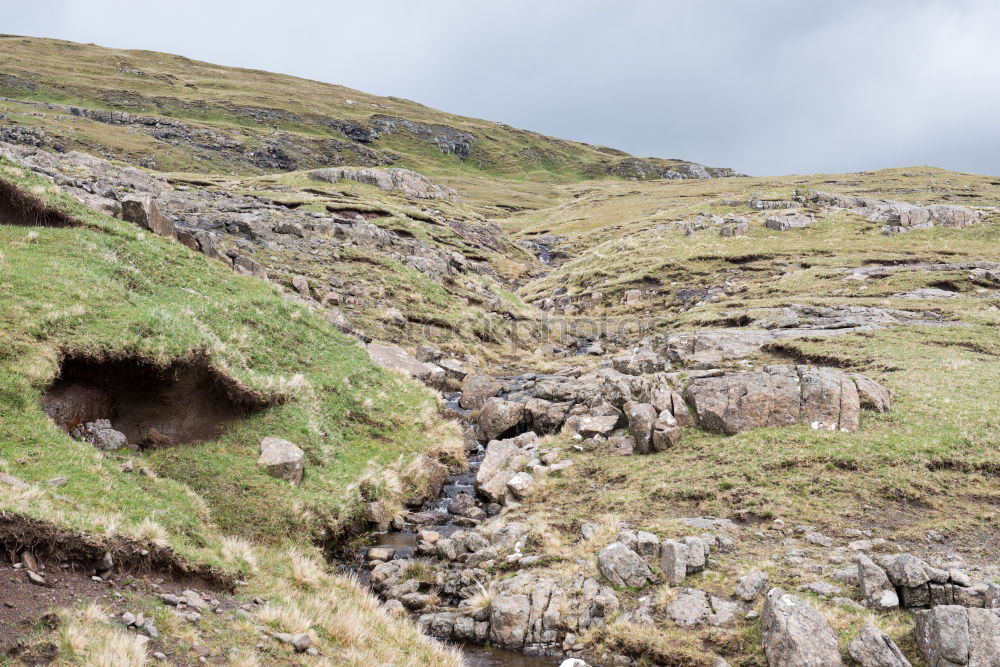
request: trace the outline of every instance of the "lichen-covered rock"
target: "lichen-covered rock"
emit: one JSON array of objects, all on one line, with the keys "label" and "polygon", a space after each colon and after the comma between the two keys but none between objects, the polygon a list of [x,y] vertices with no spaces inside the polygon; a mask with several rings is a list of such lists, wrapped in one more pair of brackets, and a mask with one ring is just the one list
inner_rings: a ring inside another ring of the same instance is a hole
[{"label": "lichen-covered rock", "polygon": [[499,437],[514,428],[523,420],[526,406],[522,403],[493,398],[489,398],[483,405],[478,418],[478,423],[484,440],[492,440]]},{"label": "lichen-covered rock", "polygon": [[912,667],[893,640],[875,626],[873,622],[869,621],[861,629],[859,633],[851,642],[848,647],[851,657],[863,667]]},{"label": "lichen-covered rock", "polygon": [[768,591],[762,617],[763,645],[769,667],[841,667],[843,663],[836,634],[824,616],[804,600],[793,595],[787,594],[778,587]]},{"label": "lichen-covered rock", "polygon": [[600,551],[597,560],[598,568],[603,576],[615,586],[620,587],[630,586],[639,589],[655,579],[652,571],[643,559],[635,552],[620,542],[614,542]]},{"label": "lichen-covered rock", "polygon": [[880,567],[870,558],[864,554],[859,554],[856,559],[858,568],[858,581],[866,604],[875,609],[891,609],[899,606],[899,600],[895,588],[884,570]]}]

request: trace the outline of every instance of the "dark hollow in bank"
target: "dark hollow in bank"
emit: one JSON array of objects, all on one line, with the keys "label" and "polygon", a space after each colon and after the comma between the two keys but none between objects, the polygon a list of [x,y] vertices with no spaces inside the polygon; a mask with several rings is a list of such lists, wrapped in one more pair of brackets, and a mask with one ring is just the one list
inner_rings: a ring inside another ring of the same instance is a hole
[{"label": "dark hollow in bank", "polygon": [[199,442],[212,439],[225,424],[279,402],[273,398],[248,389],[220,372],[204,355],[175,361],[164,367],[138,357],[111,360],[72,355],[64,358],[59,375],[47,389],[43,399],[43,409],[56,424],[68,432],[79,426],[102,419],[109,420],[114,429],[123,433],[130,444],[150,448]]}]

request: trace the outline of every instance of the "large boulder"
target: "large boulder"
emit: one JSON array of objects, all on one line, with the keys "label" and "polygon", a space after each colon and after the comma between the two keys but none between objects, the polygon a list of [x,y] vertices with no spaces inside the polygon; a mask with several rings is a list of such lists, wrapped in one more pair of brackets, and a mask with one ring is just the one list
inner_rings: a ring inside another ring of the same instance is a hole
[{"label": "large boulder", "polygon": [[373,362],[383,368],[401,373],[418,380],[434,388],[440,388],[444,385],[445,373],[443,369],[435,365],[419,361],[411,356],[403,348],[373,342],[368,344],[366,348]]},{"label": "large boulder", "polygon": [[518,471],[522,463],[521,448],[533,444],[536,439],[535,434],[530,432],[514,438],[503,440],[493,440],[488,443],[484,457],[477,471],[474,486],[479,493],[491,502],[502,503],[506,497],[508,490],[507,484]]},{"label": "large boulder", "polygon": [[914,636],[922,657],[932,667],[1000,667],[1000,611],[993,609],[966,608],[958,605],[940,605],[925,611],[919,611],[914,614],[915,623]]},{"label": "large boulder", "polygon": [[123,219],[158,235],[170,238],[176,238],[177,232],[174,224],[160,213],[154,201],[149,197],[126,198],[121,204]]},{"label": "large boulder", "polygon": [[866,604],[875,609],[891,609],[899,606],[899,599],[895,588],[884,570],[865,554],[858,554],[857,559],[859,584]]},{"label": "large boulder", "polygon": [[860,406],[858,393],[854,382],[841,372],[828,368],[798,367],[801,395],[799,420],[818,430],[855,432],[859,425]]},{"label": "large boulder", "polygon": [[774,667],[841,667],[843,663],[836,634],[824,616],[804,600],[774,587],[768,592],[762,616],[763,645],[768,665]]},{"label": "large boulder", "polygon": [[848,649],[851,657],[863,667],[911,667],[910,663],[905,657],[893,640],[881,631],[869,620],[849,645]]},{"label": "large boulder", "polygon": [[627,415],[630,428],[635,439],[635,453],[640,454],[651,453],[653,432],[658,416],[657,411],[649,403],[633,403],[627,407]]},{"label": "large boulder", "polygon": [[303,477],[304,469],[304,452],[293,443],[277,437],[265,437],[260,444],[261,453],[257,461],[257,466],[266,470],[270,475],[290,482],[296,485],[300,483]]},{"label": "large boulder", "polygon": [[525,411],[525,405],[519,402],[507,401],[496,398],[490,398],[485,401],[478,417],[478,422],[483,439],[492,440],[501,436],[516,427],[523,419]]},{"label": "large boulder", "polygon": [[793,373],[741,372],[715,377],[694,379],[686,388],[685,397],[693,405],[701,427],[707,430],[730,435],[747,430],[771,426],[787,426],[798,422],[800,411],[800,395],[797,376]]},{"label": "large boulder", "polygon": [[494,397],[502,390],[503,386],[500,382],[488,376],[482,375],[467,375],[463,381],[461,388],[461,396],[458,404],[463,408],[469,410],[480,410],[487,400]]},{"label": "large boulder", "polygon": [[525,594],[498,594],[493,596],[490,607],[490,641],[495,645],[507,648],[515,649],[523,647],[531,610],[531,599]]},{"label": "large boulder", "polygon": [[599,552],[597,559],[598,568],[602,575],[616,587],[629,587],[640,588],[655,579],[651,569],[642,557],[621,542],[613,542]]},{"label": "large boulder", "polygon": [[859,427],[860,399],[855,383],[841,372],[833,369],[799,366],[772,365],[765,368],[763,372],[736,372],[714,377],[697,378],[688,385],[684,395],[694,408],[700,425],[707,430],[729,435],[756,428],[790,425],[801,422],[822,430],[855,431]]}]

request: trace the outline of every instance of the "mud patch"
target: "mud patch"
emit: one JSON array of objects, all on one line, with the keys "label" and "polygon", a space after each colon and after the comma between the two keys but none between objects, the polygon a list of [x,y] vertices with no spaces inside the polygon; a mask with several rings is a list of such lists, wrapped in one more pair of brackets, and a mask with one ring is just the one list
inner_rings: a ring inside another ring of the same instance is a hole
[{"label": "mud patch", "polygon": [[275,397],[270,397],[244,387],[215,368],[205,356],[176,361],[166,366],[160,366],[139,357],[106,360],[87,356],[68,355],[63,360],[59,375],[47,389],[43,399],[43,409],[56,424],[68,432],[81,425],[100,419],[109,419],[114,429],[124,433],[130,444],[150,448],[199,442],[211,439],[228,423],[279,402]]},{"label": "mud patch", "polygon": [[36,197],[23,191],[13,184],[0,178],[0,224],[22,226],[36,226],[61,227],[80,226],[82,223],[68,215],[46,204]]}]

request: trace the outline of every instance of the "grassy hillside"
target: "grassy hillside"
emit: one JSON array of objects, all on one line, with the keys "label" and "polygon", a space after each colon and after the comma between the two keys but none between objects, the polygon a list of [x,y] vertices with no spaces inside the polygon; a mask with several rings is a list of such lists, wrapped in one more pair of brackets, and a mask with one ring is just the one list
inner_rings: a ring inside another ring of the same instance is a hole
[{"label": "grassy hillside", "polygon": [[[371,605],[356,585],[326,572],[313,545],[338,532],[361,510],[356,483],[367,470],[410,460],[418,454],[445,452],[455,436],[437,419],[435,398],[421,387],[375,368],[363,350],[316,315],[285,299],[274,285],[234,275],[217,262],[80,206],[21,168],[5,161],[0,167],[4,182],[64,213],[80,225],[56,228],[0,224],[0,282],[3,298],[0,356],[0,470],[29,484],[26,489],[0,483],[0,516],[36,518],[100,541],[130,538],[170,549],[182,563],[250,581],[240,596],[266,595],[289,615],[272,619],[273,626],[293,633],[311,629],[329,656],[339,651],[419,664],[435,655],[450,661],[439,649],[421,643],[414,630],[375,612],[355,619],[359,630],[385,638],[385,644],[363,646],[337,628],[340,621],[311,613],[294,617],[298,604]],[[59,372],[60,358],[70,355],[98,360],[135,359],[155,367],[206,354],[213,368],[273,405],[231,424],[210,441],[161,449],[140,456],[127,451],[105,455],[59,430],[41,410],[41,393]],[[269,476],[255,466],[260,439],[270,434],[293,441],[306,452],[306,477],[299,488]],[[65,485],[54,489],[43,482],[65,476]],[[207,642],[215,630],[201,626]],[[131,472],[122,468],[127,459],[135,462]],[[253,623],[239,632],[253,636]],[[301,582],[294,571],[309,570]]]},{"label": "grassy hillside", "polygon": [[[10,99],[0,102],[8,123],[46,133],[46,143],[123,158],[168,171],[184,171],[257,173],[290,166],[313,167],[322,164],[392,164],[432,175],[499,175],[517,180],[572,181],[587,177],[656,178],[658,170],[690,164],[680,160],[646,159],[641,165],[622,151],[552,138],[493,122],[446,114],[405,99],[379,97],[339,86],[279,74],[213,65],[174,55],[145,51],[121,51],[57,40],[6,36],[0,38],[0,94]],[[47,103],[122,112],[159,119],[163,127],[150,130],[149,123],[131,124],[132,132],[121,132],[121,122],[68,116],[68,111],[43,106]],[[249,157],[247,151],[276,155],[281,167],[262,156]]]}]

